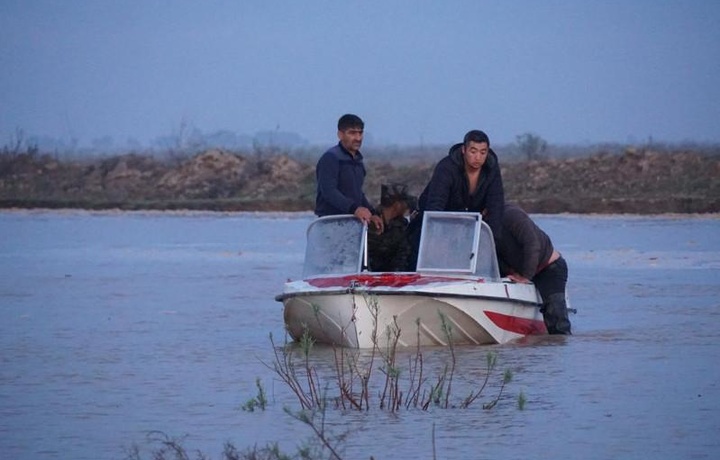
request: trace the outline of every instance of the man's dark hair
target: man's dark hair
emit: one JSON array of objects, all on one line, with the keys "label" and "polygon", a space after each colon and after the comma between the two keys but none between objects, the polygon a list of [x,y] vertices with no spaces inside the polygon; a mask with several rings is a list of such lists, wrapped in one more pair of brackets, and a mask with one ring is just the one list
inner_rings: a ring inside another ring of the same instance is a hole
[{"label": "man's dark hair", "polygon": [[348,129],[353,128],[364,129],[364,123],[361,118],[356,115],[352,114],[346,114],[341,116],[338,122],[338,131],[344,131]]},{"label": "man's dark hair", "polygon": [[481,143],[484,142],[490,147],[490,143],[489,138],[486,133],[480,130],[470,130],[464,137],[463,144],[466,146],[471,142]]}]

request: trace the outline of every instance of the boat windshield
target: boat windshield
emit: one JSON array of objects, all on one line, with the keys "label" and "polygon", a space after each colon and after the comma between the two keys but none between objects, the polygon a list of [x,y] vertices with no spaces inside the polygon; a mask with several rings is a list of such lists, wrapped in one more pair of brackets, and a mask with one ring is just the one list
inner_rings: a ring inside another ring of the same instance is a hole
[{"label": "boat windshield", "polygon": [[307,243],[303,273],[303,277],[330,274],[349,274],[361,272],[364,256],[363,251],[366,232],[364,224],[358,219],[351,215],[322,216],[310,224],[307,231]]},{"label": "boat windshield", "polygon": [[471,274],[481,277],[496,279],[500,278],[493,236],[489,226],[483,222],[480,213],[456,212],[444,212],[426,211],[423,216],[423,227],[418,257],[417,270],[421,272],[443,272]]},{"label": "boat windshield", "polygon": [[[493,279],[500,279],[493,237],[490,228],[482,220],[479,213],[425,211],[423,218],[423,227],[418,257],[417,272],[423,272],[464,274]],[[322,275],[340,275],[360,273],[366,265],[364,249],[367,243],[366,226],[352,215],[322,216],[311,223],[307,231],[307,241],[303,273],[304,278]]]}]

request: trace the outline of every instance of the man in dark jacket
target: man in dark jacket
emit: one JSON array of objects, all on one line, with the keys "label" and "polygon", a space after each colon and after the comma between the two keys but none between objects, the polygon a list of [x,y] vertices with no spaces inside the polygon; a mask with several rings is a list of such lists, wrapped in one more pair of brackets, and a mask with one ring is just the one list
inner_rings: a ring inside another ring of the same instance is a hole
[{"label": "man in dark jacket", "polygon": [[[498,158],[491,148],[488,136],[481,130],[472,130],[465,135],[463,142],[452,146],[447,156],[437,163],[430,181],[419,198],[419,210],[421,215],[423,211],[459,211],[483,213],[483,218],[489,225],[497,242],[502,236],[502,216],[504,204],[504,191]],[[416,261],[419,245],[422,218],[420,214],[409,229],[411,242],[414,248],[414,258]]]},{"label": "man in dark jacket", "polygon": [[534,283],[543,299],[542,311],[546,327],[550,334],[571,334],[571,324],[569,320],[566,297],[566,286],[568,275],[568,267],[566,261],[554,248],[551,240],[547,234],[537,226],[523,209],[515,205],[509,203],[504,206],[503,221],[503,237],[496,247],[502,277],[506,276],[515,282]]},{"label": "man in dark jacket", "polygon": [[374,222],[382,232],[383,225],[382,220],[374,211],[363,191],[363,184],[366,173],[360,148],[362,143],[364,127],[364,123],[358,116],[351,114],[345,114],[338,120],[338,144],[326,151],[319,160],[316,167],[317,188],[315,214],[319,216],[346,214],[352,214],[365,223]]}]

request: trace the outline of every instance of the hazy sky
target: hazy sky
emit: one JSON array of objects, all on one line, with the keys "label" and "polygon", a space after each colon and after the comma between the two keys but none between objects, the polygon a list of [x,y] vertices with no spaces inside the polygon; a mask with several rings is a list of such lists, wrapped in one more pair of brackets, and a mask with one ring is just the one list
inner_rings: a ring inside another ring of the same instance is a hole
[{"label": "hazy sky", "polygon": [[316,145],[336,142],[336,119],[345,112],[358,113],[366,122],[366,132],[381,144],[445,144],[459,140],[468,129],[483,128],[494,142],[512,142],[519,133],[535,132],[551,143],[622,142],[646,140],[720,142],[720,0],[499,1],[455,0],[276,1],[272,0],[196,1],[0,0],[0,146],[20,128],[27,134],[79,139],[84,143],[108,134],[121,144],[130,137],[143,141],[178,130],[183,123],[208,133],[223,129],[250,134],[264,129],[296,132]]}]

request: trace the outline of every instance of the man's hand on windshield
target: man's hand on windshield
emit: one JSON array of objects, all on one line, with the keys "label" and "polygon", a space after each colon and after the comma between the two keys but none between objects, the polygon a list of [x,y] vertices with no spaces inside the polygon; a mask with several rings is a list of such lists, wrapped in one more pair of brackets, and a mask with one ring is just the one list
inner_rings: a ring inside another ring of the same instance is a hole
[{"label": "man's hand on windshield", "polygon": [[354,211],[354,216],[361,220],[364,224],[369,225],[373,224],[379,235],[384,231],[384,223],[381,217],[372,215],[369,209],[365,207],[359,207]]}]

